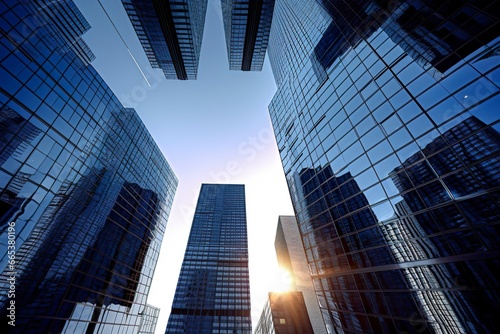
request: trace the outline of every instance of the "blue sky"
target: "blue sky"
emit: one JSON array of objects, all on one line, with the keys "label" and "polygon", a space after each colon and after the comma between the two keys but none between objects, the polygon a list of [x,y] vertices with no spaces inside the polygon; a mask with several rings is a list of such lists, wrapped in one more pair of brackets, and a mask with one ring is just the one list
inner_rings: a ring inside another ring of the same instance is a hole
[{"label": "blue sky", "polygon": [[83,36],[97,57],[92,64],[125,106],[135,108],[172,167],[179,180],[179,185],[163,241],[161,252],[148,302],[162,309],[156,332],[164,333],[201,183],[242,183],[246,186],[252,304],[252,315],[255,326],[269,291],[280,288],[286,281],[277,268],[274,249],[274,240],[278,216],[294,214],[277,149],[267,108],[276,90],[271,70],[267,58],[262,72],[229,71],[220,6],[220,0],[209,0],[197,81],[166,80],[160,71],[151,68],[125,12],[120,0],[100,0],[151,84],[150,88],[97,1],[74,0],[93,28]]}]

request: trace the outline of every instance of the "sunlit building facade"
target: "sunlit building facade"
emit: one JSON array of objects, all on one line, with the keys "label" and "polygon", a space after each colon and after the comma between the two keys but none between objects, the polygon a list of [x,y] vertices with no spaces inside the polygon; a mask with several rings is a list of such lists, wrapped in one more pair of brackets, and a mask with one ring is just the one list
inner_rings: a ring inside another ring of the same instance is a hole
[{"label": "sunlit building facade", "polygon": [[229,63],[230,70],[256,71],[260,71],[262,68],[269,39],[275,0],[221,0],[223,19]]},{"label": "sunlit building facade", "polygon": [[250,290],[248,264],[248,250],[244,185],[220,184],[203,184],[201,188],[186,249],[167,327],[165,333],[187,333],[198,334],[221,333],[234,333],[251,334]]},{"label": "sunlit building facade", "polygon": [[139,330],[138,334],[154,334],[155,332],[156,327],[160,311],[160,309],[152,306],[150,305],[146,305],[141,315],[142,316]]},{"label": "sunlit building facade", "polygon": [[499,2],[410,0],[404,1],[314,1],[283,0],[276,2],[268,50],[278,89],[269,108],[311,275],[328,332],[335,333],[429,332],[442,333],[493,333],[499,324],[496,314],[500,309],[500,283],[493,275],[500,270],[498,253],[500,209],[500,150],[499,133],[500,75],[499,38],[500,6]]},{"label": "sunlit building facade", "polygon": [[254,334],[313,334],[317,333],[313,329],[304,300],[302,292],[298,291],[289,291],[287,292],[270,292],[262,313],[255,330]]},{"label": "sunlit building facade", "polygon": [[121,0],[135,30],[141,44],[152,67],[161,69],[167,79],[192,80],[196,79],[197,75],[208,0],[182,0],[178,1],[170,0]]},{"label": "sunlit building facade", "polygon": [[6,249],[15,241],[15,262],[8,252],[0,254],[0,316],[5,320],[11,314],[10,305],[15,304],[15,326],[3,320],[0,325],[1,333],[73,333],[77,332],[96,333],[112,332],[131,333],[154,331],[158,310],[146,303],[167,220],[177,185],[177,179],[158,147],[134,110],[124,108],[89,62],[92,58],[80,38],[89,25],[71,0],[61,1],[2,1],[0,9],[2,18],[0,25],[3,32],[0,42],[0,124],[0,247]]},{"label": "sunlit building facade", "polygon": [[327,333],[325,325],[321,313],[310,273],[306,256],[295,216],[279,216],[275,241],[275,247],[278,263],[281,268],[287,271],[291,279],[290,291],[301,291],[307,311],[314,333],[318,334]]}]

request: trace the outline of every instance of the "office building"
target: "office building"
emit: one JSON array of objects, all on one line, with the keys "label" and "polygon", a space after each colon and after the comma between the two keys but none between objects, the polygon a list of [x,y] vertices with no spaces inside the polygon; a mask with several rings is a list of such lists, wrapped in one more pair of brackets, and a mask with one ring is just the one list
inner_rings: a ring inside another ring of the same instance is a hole
[{"label": "office building", "polygon": [[121,0],[135,30],[141,44],[152,67],[161,69],[167,79],[193,80],[197,78],[198,67],[208,0],[183,0],[179,1],[169,0],[165,1],[157,0]]},{"label": "office building", "polygon": [[[134,109],[125,109],[88,61],[92,58],[81,40],[81,34],[89,26],[72,1],[3,1],[0,7],[2,36],[0,42],[0,223],[0,246],[5,249],[15,241],[15,263],[7,252],[0,254],[0,316],[5,320],[13,312],[8,308],[15,303],[15,327],[3,320],[0,326],[2,333],[42,332],[47,333],[97,333],[110,332],[131,333],[154,330],[155,308],[146,303],[163,235],[177,185],[177,178]],[[15,284],[8,280],[15,275]],[[9,293],[15,285],[15,295]]]},{"label": "office building", "polygon": [[250,293],[248,263],[248,252],[244,185],[218,184],[203,184],[201,188],[186,249],[167,327],[165,333],[191,333],[195,334],[216,333],[251,333]]},{"label": "office building", "polygon": [[[318,245],[314,249],[314,253],[307,254],[309,260],[313,255],[318,261],[310,264],[309,272],[313,276],[332,276],[332,273],[343,272],[351,268],[364,268],[369,264],[373,266],[385,266],[396,263],[392,257],[382,230],[377,224],[374,213],[369,206],[368,198],[360,190],[360,186],[349,172],[335,177],[330,166],[320,167],[315,169],[311,168],[305,169],[295,175],[296,181],[303,185],[302,192],[298,194],[300,201],[307,210],[301,213],[311,217],[310,226],[311,232],[307,239],[303,239],[304,245]],[[341,277],[334,276],[321,281],[324,293],[317,293],[319,304],[324,306],[328,302],[346,306],[352,310],[359,312],[363,306],[357,298],[357,292],[345,291],[354,289],[355,285]],[[390,305],[396,309],[411,314],[418,311],[418,307],[410,295],[401,293],[397,297],[392,299]],[[384,286],[405,287],[404,277],[399,271],[393,270],[386,272],[378,277],[378,284]],[[356,313],[342,314],[338,321],[343,323],[358,322]],[[334,234],[349,236],[359,230],[358,234],[349,238],[337,240],[330,240]],[[374,332],[389,332],[394,329],[383,324]],[[343,241],[353,248],[352,253],[345,255]],[[347,215],[352,208],[359,209],[345,220],[337,219]],[[372,287],[375,283],[373,278],[368,278],[367,286]],[[327,224],[330,217],[336,220],[334,225]],[[365,253],[358,251],[364,248],[371,250]],[[322,314],[328,319],[328,313],[322,310]],[[326,213],[323,208],[333,208]],[[379,304],[372,311],[379,311]],[[327,327],[329,323],[325,320]]]},{"label": "office building", "polygon": [[272,20],[275,0],[221,0],[224,27],[229,64],[230,70],[256,71],[260,71],[262,68],[268,43]]},{"label": "office building", "polygon": [[278,263],[280,267],[288,271],[292,279],[291,291],[301,291],[313,329],[316,334],[327,333],[312,281],[311,276],[300,233],[298,229],[297,221],[294,216],[279,216],[275,241],[275,246]]},{"label": "office building", "polygon": [[500,285],[493,275],[499,270],[499,200],[500,146],[499,142],[500,64],[497,55],[499,47],[500,6],[499,2],[410,0],[404,1],[344,1],[283,0],[276,2],[269,44],[269,57],[278,88],[269,109],[300,232],[322,314],[329,332],[391,333],[396,332],[422,333],[494,332],[498,325]]},{"label": "office building", "polygon": [[142,316],[140,328],[138,333],[141,334],[154,334],[155,332],[156,327],[160,311],[161,310],[157,308],[150,305],[146,305],[141,315]]},{"label": "office building", "polygon": [[[36,12],[36,17],[34,17],[32,22],[27,22],[27,24],[36,24],[45,25],[45,28],[59,40],[60,44],[59,51],[63,53],[69,52],[70,50],[80,58],[84,65],[88,65],[96,58],[92,51],[82,39],[82,35],[91,27],[76,6],[73,1],[57,1],[49,2],[45,0],[34,0],[29,3]],[[70,21],[65,20],[66,17],[71,17]],[[69,24],[70,29],[67,28]]]},{"label": "office building", "polygon": [[270,292],[268,299],[265,305],[261,316],[255,330],[254,334],[312,334],[316,333],[313,329],[308,314],[302,293],[298,291],[290,291],[288,292]]}]

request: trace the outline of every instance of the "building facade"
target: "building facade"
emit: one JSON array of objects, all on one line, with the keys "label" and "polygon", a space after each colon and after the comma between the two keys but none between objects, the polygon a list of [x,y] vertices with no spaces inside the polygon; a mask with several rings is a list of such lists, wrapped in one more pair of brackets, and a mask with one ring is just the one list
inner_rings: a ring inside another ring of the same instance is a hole
[{"label": "building facade", "polygon": [[154,334],[155,332],[156,327],[160,311],[160,309],[147,304],[143,311],[139,330],[138,334]]},{"label": "building facade", "polygon": [[161,69],[167,79],[193,80],[197,78],[198,67],[208,0],[183,0],[179,1],[143,0],[121,0],[135,30],[141,44],[152,67]]},{"label": "building facade", "polygon": [[498,326],[500,284],[493,276],[499,269],[499,222],[500,116],[498,112],[500,79],[499,38],[500,2],[411,0],[403,1],[359,1],[283,0],[276,3],[269,44],[269,54],[278,89],[269,109],[312,278],[327,329],[330,333],[433,332],[440,333],[493,332]]},{"label": "building facade", "polygon": [[275,242],[275,246],[278,263],[280,267],[288,271],[292,279],[291,291],[299,291],[302,293],[305,305],[315,334],[327,333],[312,281],[306,256],[298,227],[296,218],[293,216],[279,216]]},{"label": "building facade", "polygon": [[222,333],[251,333],[250,293],[248,263],[248,251],[245,200],[245,189],[243,185],[217,184],[202,184],[186,249],[167,327],[165,333],[191,333],[195,334]]},{"label": "building facade", "polygon": [[256,71],[260,71],[262,68],[268,43],[272,20],[275,0],[221,0],[223,19],[229,63],[230,70]]},{"label": "building facade", "polygon": [[0,3],[2,35],[0,45],[0,200],[0,246],[10,251],[0,255],[0,311],[2,319],[10,320],[1,322],[2,333],[46,332],[65,333],[83,332],[90,333],[113,332],[132,333],[153,328],[154,308],[146,303],[163,235],[177,185],[177,178],[134,109],[125,109],[88,61],[93,58],[81,40],[81,35],[89,26],[72,1],[4,1]]},{"label": "building facade", "polygon": [[270,292],[267,303],[265,305],[261,316],[255,330],[254,334],[313,334],[317,333],[313,329],[304,300],[302,292],[298,291],[290,291],[288,292]]}]

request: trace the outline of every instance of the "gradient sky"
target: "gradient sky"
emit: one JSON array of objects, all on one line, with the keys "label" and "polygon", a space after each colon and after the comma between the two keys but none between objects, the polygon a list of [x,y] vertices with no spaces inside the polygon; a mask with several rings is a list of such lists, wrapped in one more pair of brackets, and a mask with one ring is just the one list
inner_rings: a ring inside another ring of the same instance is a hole
[{"label": "gradient sky", "polygon": [[279,289],[286,285],[286,279],[277,267],[274,246],[274,239],[279,215],[292,215],[293,211],[272,129],[267,107],[276,91],[276,87],[267,57],[262,72],[229,71],[220,4],[220,0],[209,0],[197,81],[166,80],[160,70],[152,69],[137,38],[120,0],[100,0],[150,83],[149,87],[97,0],[73,0],[93,28],[83,36],[97,58],[92,64],[125,106],[135,108],[170,164],[179,180],[179,184],[166,230],[148,303],[162,309],[155,333],[164,333],[170,310],[201,183],[241,183],[246,185],[246,194],[253,328],[257,322],[269,291]]}]

